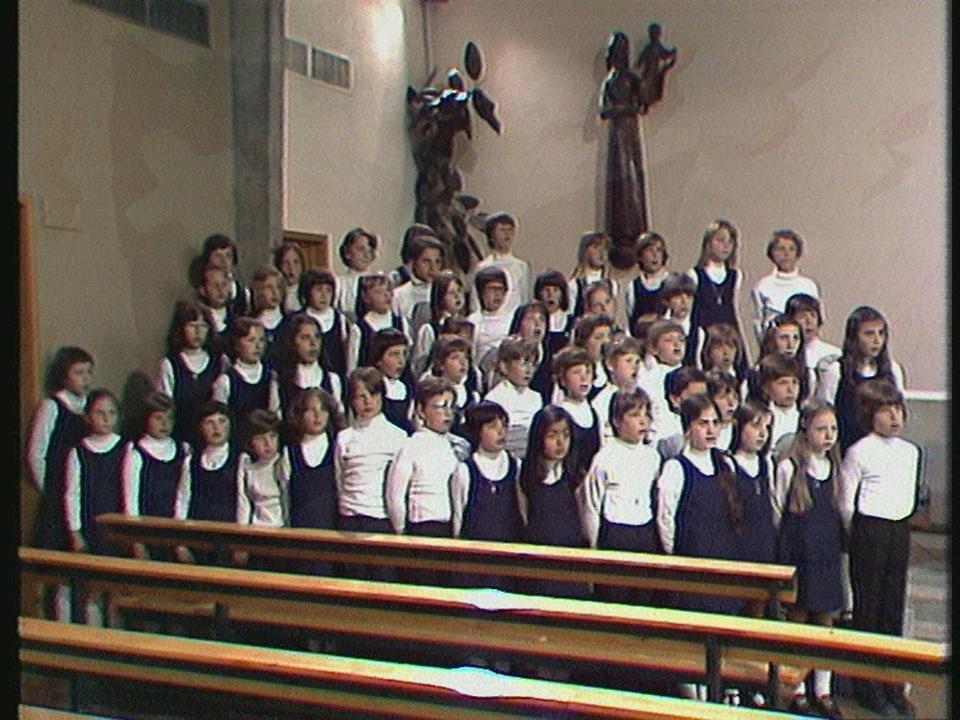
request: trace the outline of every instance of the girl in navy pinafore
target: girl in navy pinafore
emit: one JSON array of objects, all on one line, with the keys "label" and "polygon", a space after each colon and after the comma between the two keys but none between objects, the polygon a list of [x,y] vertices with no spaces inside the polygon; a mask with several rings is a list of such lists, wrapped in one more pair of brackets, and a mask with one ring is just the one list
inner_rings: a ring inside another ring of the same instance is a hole
[{"label": "girl in navy pinafore", "polygon": [[[118,420],[118,401],[110,390],[99,389],[90,392],[84,416],[89,432],[67,455],[63,500],[72,550],[100,555],[119,555],[119,549],[110,541],[95,518],[102,513],[117,513],[122,511],[122,496],[120,478],[120,468],[126,445],[115,431]],[[74,587],[73,608],[74,620],[100,625],[105,612],[99,592],[83,596]]]},{"label": "girl in navy pinafore", "polygon": [[306,313],[299,313],[289,318],[282,336],[277,370],[280,404],[283,415],[287,416],[300,395],[306,388],[317,387],[331,394],[342,408],[342,387],[338,376],[324,368],[319,362],[322,332],[317,321]]},{"label": "girl in navy pinafore", "polygon": [[638,318],[645,316],[660,317],[663,313],[663,307],[660,295],[660,291],[669,273],[666,269],[666,263],[669,258],[664,238],[654,231],[641,234],[637,244],[637,256],[638,272],[627,292],[627,308],[629,319],[629,329],[633,334]]},{"label": "girl in navy pinafore", "polygon": [[[288,420],[291,441],[284,451],[283,468],[289,481],[290,526],[295,527],[329,529],[335,529],[338,509],[333,459],[334,444],[338,430],[343,427],[342,415],[333,396],[320,388],[309,388],[302,393],[292,407]],[[293,566],[299,572],[316,575],[333,575],[331,562],[322,560],[297,561]]]},{"label": "girl in navy pinafore", "polygon": [[823,369],[828,377],[821,380],[823,387],[818,389],[818,395],[834,404],[838,417],[840,437],[839,442],[841,455],[854,443],[866,435],[869,429],[862,428],[857,418],[855,398],[857,387],[869,379],[886,379],[902,390],[903,386],[903,371],[899,364],[891,358],[888,350],[889,328],[887,321],[880,312],[869,306],[860,306],[851,313],[847,320],[841,357]]},{"label": "girl in navy pinafore", "polygon": [[[170,437],[173,424],[174,405],[172,399],[163,393],[152,392],[144,400],[144,417],[135,442],[129,444],[122,464],[123,512],[135,516],[175,517],[176,495],[185,475],[189,470],[189,448],[186,443],[175,441]],[[173,559],[172,549],[159,546],[145,547],[139,544],[134,546],[134,556],[169,561]]]},{"label": "girl in navy pinafore", "polygon": [[[736,255],[740,232],[728,220],[718,219],[709,224],[702,239],[701,255],[693,271],[697,282],[691,312],[691,338],[697,339],[699,330],[721,322],[732,325],[743,339],[742,325],[738,316],[737,298],[743,274],[736,267]],[[719,274],[723,278],[719,281],[714,281],[713,277]],[[747,368],[745,358],[742,370]],[[697,349],[694,341],[692,351]]]},{"label": "girl in navy pinafore", "polygon": [[[525,458],[520,475],[520,484],[526,500],[528,522],[525,535],[525,541],[536,544],[570,547],[587,547],[587,541],[583,532],[576,493],[583,476],[578,473],[574,455],[570,451],[574,424],[567,410],[554,405],[548,405],[536,413],[532,421]],[[582,583],[532,579],[524,583],[524,591],[531,594],[589,599],[589,585]]]},{"label": "girl in navy pinafore", "polygon": [[218,377],[214,384],[212,395],[214,399],[227,404],[230,408],[232,421],[239,426],[252,410],[261,409],[275,412],[279,411],[279,393],[276,373],[262,359],[266,345],[264,328],[253,318],[239,318],[231,331],[229,339],[232,362],[230,367]]},{"label": "girl in navy pinafore", "polygon": [[338,376],[342,385],[346,382],[348,350],[353,324],[343,313],[333,307],[337,284],[336,278],[330,271],[323,269],[312,269],[304,273],[300,282],[299,297],[305,313],[317,321],[321,331],[321,350],[319,362],[326,370]]},{"label": "girl in navy pinafore", "polygon": [[568,412],[572,421],[572,431],[571,454],[574,460],[576,470],[580,477],[584,477],[600,447],[601,435],[600,421],[594,407],[588,402],[589,392],[593,378],[593,362],[585,349],[573,345],[562,350],[553,358],[552,365],[553,376],[562,394],[562,399],[557,404]]},{"label": "girl in navy pinafore", "polygon": [[[734,416],[734,433],[731,446],[736,473],[737,488],[743,505],[743,532],[739,540],[739,558],[747,562],[777,563],[777,532],[773,515],[771,466],[768,459],[772,414],[761,402],[750,399],[741,404]],[[763,617],[765,610],[765,600],[751,600],[744,605],[744,613],[752,617]]]},{"label": "girl in navy pinafore", "polygon": [[92,355],[84,349],[72,345],[59,348],[49,368],[47,382],[50,395],[41,402],[33,419],[27,451],[27,459],[33,481],[41,494],[35,532],[37,544],[45,549],[65,550],[69,548],[63,504],[65,463],[68,453],[88,431],[83,414],[92,378],[94,362]]},{"label": "girl in navy pinafore", "polygon": [[381,372],[384,384],[383,401],[383,414],[391,422],[409,435],[415,430],[413,421],[414,391],[415,384],[409,365],[409,340],[403,332],[394,328],[387,328],[376,332],[371,340],[367,363]]},{"label": "girl in navy pinafore", "polygon": [[[818,399],[812,399],[805,405],[800,417],[799,430],[784,458],[777,464],[774,494],[774,504],[781,517],[779,531],[778,562],[797,567],[797,602],[787,609],[787,619],[793,622],[803,622],[830,627],[844,604],[841,551],[843,527],[835,496],[840,462],[837,444],[838,433],[836,412],[830,404]],[[830,691],[831,671],[813,670],[814,696],[819,703],[831,704]],[[807,689],[802,682],[795,690],[795,704],[802,709]]]},{"label": "girl in navy pinafore", "polygon": [[[714,401],[706,394],[695,394],[681,401],[680,411],[684,435],[684,445],[681,453],[664,464],[659,481],[658,500],[658,524],[664,549],[677,555],[737,560],[740,538],[743,528],[743,509],[736,487],[734,471],[730,460],[716,448],[720,425],[720,413]],[[741,599],[679,592],[673,602],[681,609],[732,614],[740,612],[743,603]]]},{"label": "girl in navy pinafore", "polygon": [[[509,422],[508,414],[500,405],[491,401],[482,401],[466,410],[465,433],[475,451],[458,468],[451,480],[452,516],[453,535],[464,539],[509,542],[522,542],[524,523],[520,507],[518,482],[520,462],[505,450],[506,432]],[[457,584],[466,587],[490,587],[506,591],[514,590],[517,580],[509,576],[494,576],[463,573],[457,579]]]},{"label": "girl in navy pinafore", "polygon": [[[236,523],[239,495],[242,489],[239,467],[242,453],[230,443],[231,427],[228,408],[225,404],[210,400],[197,411],[198,435],[200,439],[200,450],[191,457],[189,464],[189,472],[184,481],[185,486],[178,489],[178,503],[186,506],[186,517],[190,519]],[[216,557],[214,553],[196,551],[194,555],[199,564],[223,563],[228,559]]]},{"label": "girl in navy pinafore", "polygon": [[195,301],[184,300],[176,303],[167,340],[168,354],[161,360],[157,389],[173,398],[176,408],[173,436],[176,440],[191,443],[195,442],[193,431],[196,425],[196,409],[212,397],[213,384],[224,368],[224,359],[222,355],[213,355],[210,351],[212,321],[206,308]]}]

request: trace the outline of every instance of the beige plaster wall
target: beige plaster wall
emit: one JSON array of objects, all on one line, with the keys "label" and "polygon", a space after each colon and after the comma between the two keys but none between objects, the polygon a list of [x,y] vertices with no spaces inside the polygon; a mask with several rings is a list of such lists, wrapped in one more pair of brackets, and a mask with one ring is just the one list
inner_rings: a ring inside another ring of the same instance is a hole
[{"label": "beige plaster wall", "polygon": [[384,245],[376,268],[388,270],[396,266],[398,241],[407,225],[413,221],[415,170],[406,133],[405,92],[408,84],[418,85],[424,81],[420,0],[369,0],[318,2],[311,0],[286,0],[286,36],[350,58],[355,80],[349,93],[290,71],[285,72],[285,229],[329,234],[335,268],[342,268],[335,248],[346,231],[360,225],[381,236]]},{"label": "beige plaster wall", "polygon": [[605,162],[606,128],[595,113],[604,71],[604,49],[611,30],[622,29],[630,35],[632,59],[646,42],[648,22],[661,22],[666,43],[680,47],[678,63],[668,76],[665,100],[644,120],[653,226],[667,238],[673,269],[685,269],[696,261],[704,226],[715,217],[729,217],[742,231],[741,263],[750,285],[771,269],[763,251],[774,227],[793,226],[808,242],[801,269],[820,283],[828,315],[824,336],[839,345],[846,316],[857,305],[870,303],[887,315],[892,327],[891,350],[906,367],[908,388],[939,392],[947,389],[946,251],[947,247],[946,152],[946,5],[932,0],[870,0],[771,2],[767,0],[643,0],[458,0],[430,6],[439,71],[461,64],[465,41],[478,43],[488,65],[482,86],[498,103],[504,130],[499,137],[484,125],[464,147],[461,162],[468,192],[482,197],[484,209],[509,209],[520,221],[516,250],[539,270],[552,265],[569,273],[579,234],[602,224],[603,190],[597,180]]},{"label": "beige plaster wall", "polygon": [[97,358],[96,383],[120,392],[129,373],[139,369],[153,374],[165,347],[165,337],[174,300],[189,293],[186,267],[205,236],[213,232],[233,233],[232,170],[227,0],[210,0],[211,47],[207,48],[135,24],[70,0],[31,0],[19,6],[19,192],[33,199],[40,360],[44,368],[59,345],[75,344],[87,348]]}]

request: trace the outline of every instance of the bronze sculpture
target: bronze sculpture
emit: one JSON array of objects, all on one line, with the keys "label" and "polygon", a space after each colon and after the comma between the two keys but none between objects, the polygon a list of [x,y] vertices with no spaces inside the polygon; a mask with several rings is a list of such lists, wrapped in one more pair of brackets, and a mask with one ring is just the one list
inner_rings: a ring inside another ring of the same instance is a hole
[{"label": "bronze sculpture", "polygon": [[629,68],[629,39],[625,33],[616,30],[608,41],[606,60],[608,73],[603,82],[600,105],[600,117],[609,122],[606,177],[605,229],[612,239],[610,261],[623,270],[632,267],[636,262],[635,244],[638,236],[649,229],[649,213],[646,195],[642,145],[638,115],[646,114],[651,106],[662,98],[665,73],[676,61],[676,49],[665,47],[660,41],[661,28],[654,22],[649,27],[650,41],[640,54],[637,61],[638,73]]},{"label": "bronze sculpture", "polygon": [[[468,90],[459,71],[452,68],[447,75],[447,89],[439,90],[429,86],[419,91],[408,86],[406,95],[410,134],[414,159],[417,168],[415,221],[429,225],[446,246],[448,261],[463,273],[467,273],[482,256],[468,229],[470,214],[479,204],[479,199],[462,193],[463,180],[453,160],[454,138],[461,132],[472,138],[470,107],[499,135],[500,125],[495,113],[495,104],[476,84]],[[479,49],[470,41],[465,48],[465,65],[470,79],[478,81],[483,67]]]}]

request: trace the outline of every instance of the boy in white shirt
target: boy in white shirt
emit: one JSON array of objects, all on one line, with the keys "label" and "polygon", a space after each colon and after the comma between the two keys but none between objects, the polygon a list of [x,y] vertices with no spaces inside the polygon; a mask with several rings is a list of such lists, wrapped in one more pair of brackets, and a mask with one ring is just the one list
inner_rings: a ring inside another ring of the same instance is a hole
[{"label": "boy in white shirt", "polygon": [[[923,474],[923,453],[919,446],[900,437],[905,421],[903,394],[888,380],[868,380],[858,386],[855,398],[859,422],[871,431],[847,449],[841,468],[839,508],[845,527],[850,533],[850,571],[853,594],[853,625],[856,630],[902,636],[909,560],[911,522],[920,510],[919,524],[924,524],[929,500]],[[873,711],[889,717],[883,706],[890,706],[900,717],[914,717],[913,707],[906,697],[903,684],[858,680],[855,687],[860,702]]]},{"label": "boy in white shirt", "polygon": [[773,417],[770,433],[770,445],[772,458],[777,461],[782,457],[792,437],[798,430],[800,414],[798,405],[800,390],[800,381],[797,364],[785,357],[778,354],[772,354],[762,358],[759,364],[759,384],[762,398],[768,405]]},{"label": "boy in white shirt", "polygon": [[803,239],[792,229],[780,229],[775,231],[767,246],[766,254],[775,267],[774,271],[757,282],[751,292],[755,315],[754,327],[758,341],[762,340],[764,332],[773,318],[786,312],[787,300],[796,293],[803,293],[819,299],[819,288],[813,280],[799,274],[797,267],[799,259],[803,253]]},{"label": "boy in white shirt", "polygon": [[[515,239],[517,223],[513,217],[505,212],[498,212],[487,217],[484,227],[491,253],[476,265],[475,273],[486,267],[495,267],[503,270],[509,278],[507,296],[504,303],[504,311],[508,318],[512,316],[517,307],[530,301],[531,286],[530,281],[531,272],[529,263],[516,257],[511,250]],[[479,296],[472,299],[471,308],[476,311],[480,306]]]},{"label": "boy in white shirt", "polygon": [[616,391],[630,391],[637,387],[637,378],[643,352],[641,343],[632,337],[625,336],[606,343],[603,347],[604,362],[609,380],[607,384],[593,399],[591,403],[600,423],[602,443],[615,434],[610,421],[610,404]]},{"label": "boy in white shirt", "polygon": [[495,352],[501,340],[508,334],[513,312],[507,310],[505,302],[510,287],[507,275],[501,268],[488,266],[478,270],[474,278],[474,284],[480,308],[466,318],[474,324],[474,356],[481,365],[488,352]]},{"label": "boy in white shirt", "polygon": [[507,435],[506,449],[518,458],[523,458],[526,448],[527,438],[533,417],[543,406],[542,396],[529,386],[537,356],[537,348],[534,343],[523,340],[517,336],[508,336],[501,343],[497,351],[497,369],[503,379],[487,393],[484,399],[498,403],[506,410],[509,420]]},{"label": "boy in white shirt", "polygon": [[[454,419],[455,397],[453,387],[447,380],[437,377],[424,377],[416,386],[416,411],[423,427],[406,439],[389,471],[386,484],[386,505],[391,524],[395,533],[432,537],[452,537],[451,516],[450,481],[460,461],[454,449],[454,436],[449,433]],[[406,581],[426,585],[447,584],[447,573],[429,570],[403,571],[400,576]]]},{"label": "boy in white shirt", "polygon": [[[687,347],[686,336],[681,326],[673,321],[661,319],[651,323],[647,331],[646,345],[650,358],[650,363],[642,366],[638,372],[636,385],[646,392],[651,402],[652,425],[650,431],[651,442],[675,433],[677,423],[672,423],[671,411],[667,403],[665,388],[665,378],[669,372],[681,366]],[[661,424],[666,426],[661,430]]]},{"label": "boy in white shirt", "polygon": [[409,252],[411,260],[411,278],[394,289],[392,297],[392,309],[409,323],[412,337],[416,337],[420,326],[413,324],[414,308],[420,303],[429,303],[433,279],[443,268],[443,246],[437,239],[427,236],[418,236],[410,244]]},{"label": "boy in white shirt", "polygon": [[[240,489],[237,506],[237,523],[273,527],[289,526],[289,479],[283,471],[279,449],[280,418],[277,414],[265,409],[254,409],[244,420],[244,430],[247,452],[240,457]],[[266,570],[283,571],[287,565],[284,559],[253,556],[248,559],[241,556],[241,562],[245,559],[251,568]]]},{"label": "boy in white shirt", "polygon": [[[387,419],[382,412],[384,387],[383,375],[374,367],[359,367],[350,374],[348,382],[348,401],[353,413],[352,425],[338,434],[334,449],[334,466],[339,514],[338,529],[347,531],[392,533],[393,529],[388,519],[385,501],[385,483],[390,466],[406,440],[407,434]],[[349,577],[386,581],[396,580],[396,571],[392,568],[350,564],[343,573]]]}]

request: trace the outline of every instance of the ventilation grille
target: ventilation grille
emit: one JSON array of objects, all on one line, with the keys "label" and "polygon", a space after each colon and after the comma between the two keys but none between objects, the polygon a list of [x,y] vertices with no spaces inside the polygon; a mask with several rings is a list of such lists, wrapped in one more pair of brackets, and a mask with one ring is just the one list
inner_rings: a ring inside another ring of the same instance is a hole
[{"label": "ventilation grille", "polygon": [[284,42],[284,65],[290,71],[306,76],[347,92],[351,91],[353,83],[353,65],[349,58],[311,45],[302,41],[287,37]]},{"label": "ventilation grille", "polygon": [[311,74],[313,78],[348,91],[352,87],[351,74],[351,64],[348,58],[339,56],[319,48],[312,47],[312,63]]},{"label": "ventilation grille", "polygon": [[168,33],[195,43],[209,47],[209,15],[208,0],[75,0],[81,3],[127,19],[149,28]]}]

